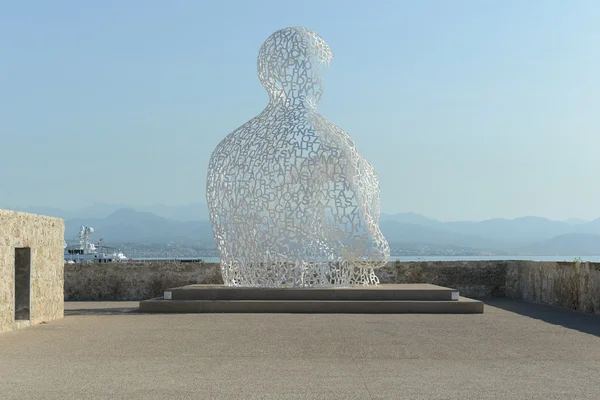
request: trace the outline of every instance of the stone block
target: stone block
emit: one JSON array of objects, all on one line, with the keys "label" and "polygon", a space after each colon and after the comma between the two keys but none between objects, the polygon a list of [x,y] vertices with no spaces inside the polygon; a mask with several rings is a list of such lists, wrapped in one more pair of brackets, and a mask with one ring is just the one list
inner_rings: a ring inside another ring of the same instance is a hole
[{"label": "stone block", "polygon": [[16,326],[27,325],[22,322],[26,320],[33,325],[64,317],[64,301],[63,297],[64,285],[64,223],[62,219],[5,210],[0,210],[0,332],[11,330]]}]

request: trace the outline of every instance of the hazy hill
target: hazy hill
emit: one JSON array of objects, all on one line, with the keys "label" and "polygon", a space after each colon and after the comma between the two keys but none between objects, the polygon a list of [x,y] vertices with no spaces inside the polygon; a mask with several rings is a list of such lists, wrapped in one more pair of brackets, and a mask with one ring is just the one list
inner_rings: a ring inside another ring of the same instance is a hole
[{"label": "hazy hill", "polygon": [[599,218],[583,224],[579,224],[575,226],[574,231],[578,233],[600,234],[600,218]]},{"label": "hazy hill", "polygon": [[443,225],[443,222],[430,218],[414,213],[400,213],[396,214],[381,214],[380,218],[381,222],[390,221],[396,221],[394,222],[413,224],[430,227],[433,227]]},{"label": "hazy hill", "polygon": [[576,218],[570,218],[564,221],[564,222],[571,225],[579,225],[587,223],[588,221]]},{"label": "hazy hill", "polygon": [[555,236],[570,233],[577,228],[572,225],[561,221],[554,221],[544,218],[528,216],[511,220],[505,219],[492,219],[479,222],[449,222],[443,224],[443,228],[453,232],[484,237],[486,238],[514,242],[531,242],[549,239]]},{"label": "hazy hill", "polygon": [[81,225],[90,226],[95,229],[94,240],[104,239],[106,244],[128,242],[149,242],[158,243],[195,241],[212,244],[213,240],[211,227],[209,221],[180,221],[172,220],[147,212],[140,212],[129,209],[122,209],[114,212],[107,217],[102,219],[86,218],[78,218],[67,220],[65,235],[67,240],[75,238]]},{"label": "hazy hill", "polygon": [[[395,245],[413,248],[418,246],[430,248],[458,247],[505,253],[537,255],[600,255],[600,244],[596,241],[600,235],[600,218],[592,221],[575,220],[557,221],[531,216],[513,219],[493,219],[477,222],[464,221],[444,222],[413,213],[381,214],[381,228],[388,241]],[[206,204],[198,202],[190,204],[177,206],[158,205],[134,208],[116,204],[102,203],[76,210],[66,210],[44,207],[25,207],[17,210],[60,217],[66,220],[66,240],[74,238],[81,224],[96,228],[95,239],[104,238],[107,243],[134,242],[152,242],[156,243],[181,242],[210,246],[214,245]]]},{"label": "hazy hill", "polygon": [[6,207],[7,209],[62,218],[66,220],[79,218],[80,219],[101,219],[105,218],[119,210],[126,209],[151,213],[164,218],[182,221],[197,221],[208,220],[208,210],[206,204],[199,202],[189,204],[170,206],[160,204],[156,205],[148,206],[135,207],[122,204],[98,203],[91,206],[73,210],[67,210],[50,207],[37,206],[15,207]]},{"label": "hazy hill", "polygon": [[511,243],[507,243],[497,240],[485,238],[479,236],[453,232],[448,230],[442,229],[410,223],[405,223],[387,220],[381,222],[380,226],[383,234],[389,242],[398,244],[403,243],[419,243],[424,244],[454,246],[474,248],[485,250],[499,250],[511,246]]},{"label": "hazy hill", "polygon": [[564,255],[583,256],[600,255],[600,235],[594,234],[579,234],[567,234],[558,236],[545,241],[524,247],[517,252],[521,254],[540,255]]},{"label": "hazy hill", "polygon": [[176,206],[158,205],[141,207],[137,210],[141,211],[150,212],[162,217],[182,221],[201,221],[209,219],[208,210],[206,204],[199,202],[189,204]]}]

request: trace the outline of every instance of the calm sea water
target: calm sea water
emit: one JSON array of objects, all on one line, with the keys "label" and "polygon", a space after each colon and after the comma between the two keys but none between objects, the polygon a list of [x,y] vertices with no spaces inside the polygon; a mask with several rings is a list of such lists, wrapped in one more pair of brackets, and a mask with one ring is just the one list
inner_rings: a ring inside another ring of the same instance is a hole
[{"label": "calm sea water", "polygon": [[[583,261],[592,262],[600,262],[600,256],[455,256],[408,256],[404,257],[389,257],[393,261],[397,260],[404,261],[483,261],[487,260],[491,261],[500,260],[517,260],[540,261],[564,261],[571,262],[578,258],[579,258]],[[208,263],[219,263],[219,258],[217,257],[197,257]],[[173,258],[133,258],[133,260],[139,261],[150,260],[173,260]],[[192,260],[198,258],[177,258],[177,260]]]}]

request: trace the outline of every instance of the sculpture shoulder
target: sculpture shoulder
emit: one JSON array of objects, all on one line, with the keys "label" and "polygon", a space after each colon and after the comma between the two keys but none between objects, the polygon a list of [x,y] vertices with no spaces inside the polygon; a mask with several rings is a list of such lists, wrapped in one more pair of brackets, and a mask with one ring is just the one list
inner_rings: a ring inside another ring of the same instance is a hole
[{"label": "sculpture shoulder", "polygon": [[216,147],[211,156],[211,161],[229,155],[234,151],[246,146],[253,140],[252,135],[262,120],[262,115],[264,112],[250,120],[226,136]]},{"label": "sculpture shoulder", "polygon": [[316,121],[320,135],[322,141],[330,146],[341,150],[341,152],[337,153],[339,157],[346,157],[351,156],[353,164],[361,171],[361,174],[369,179],[377,179],[376,173],[373,165],[365,158],[358,153],[355,142],[348,133],[338,126],[319,115]]},{"label": "sculpture shoulder", "polygon": [[244,133],[248,131],[253,122],[254,118],[227,135],[226,137],[222,139],[216,147],[213,153],[217,153],[228,147],[237,143],[240,143],[244,141]]},{"label": "sculpture shoulder", "polygon": [[349,147],[353,149],[356,147],[354,142],[350,135],[341,128],[333,123],[329,121],[319,114],[315,119],[316,130],[317,130],[322,141],[329,142],[333,145],[337,147]]}]

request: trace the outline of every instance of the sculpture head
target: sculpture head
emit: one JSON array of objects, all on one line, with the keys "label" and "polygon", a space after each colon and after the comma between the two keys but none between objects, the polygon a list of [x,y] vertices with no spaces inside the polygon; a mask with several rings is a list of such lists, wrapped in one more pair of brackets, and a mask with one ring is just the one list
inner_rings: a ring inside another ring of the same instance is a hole
[{"label": "sculpture head", "polygon": [[322,96],[321,70],[323,65],[328,65],[333,56],[329,47],[323,39],[312,30],[302,27],[288,27],[275,32],[264,42],[260,49],[257,62],[259,79],[268,92],[272,100],[281,101],[306,102],[317,104]]}]

